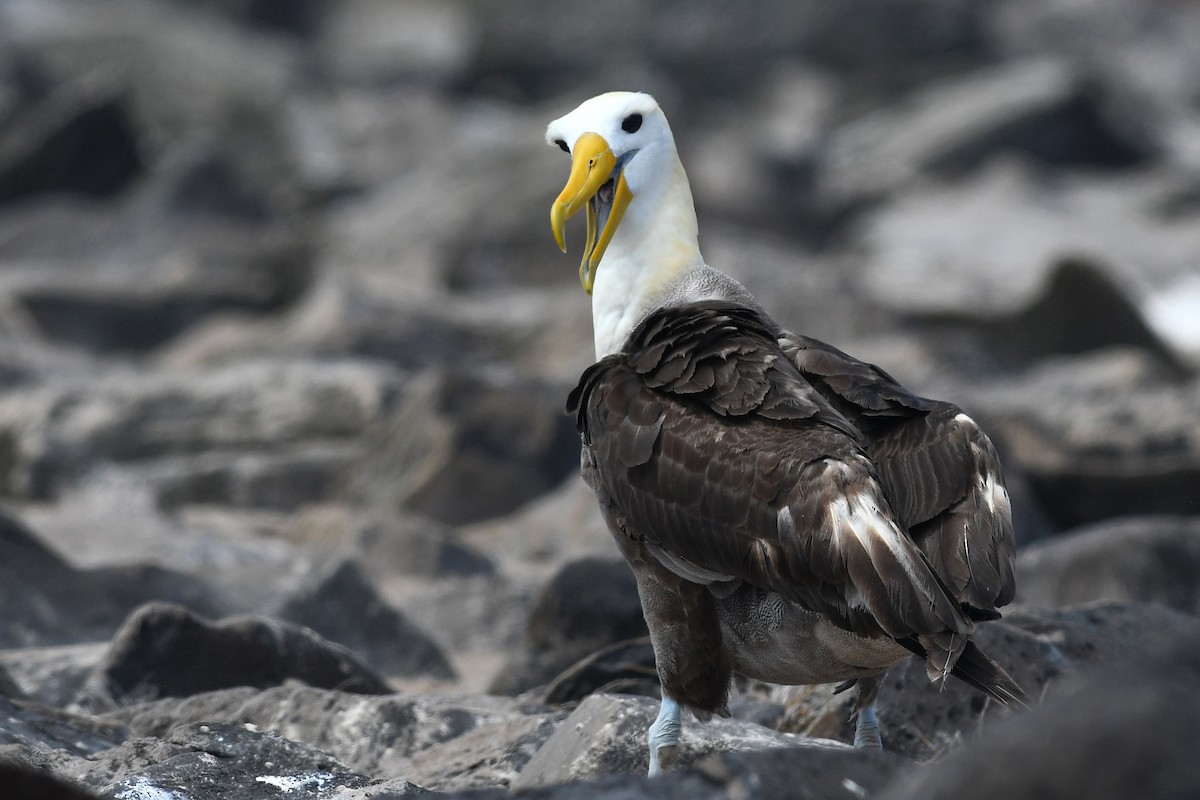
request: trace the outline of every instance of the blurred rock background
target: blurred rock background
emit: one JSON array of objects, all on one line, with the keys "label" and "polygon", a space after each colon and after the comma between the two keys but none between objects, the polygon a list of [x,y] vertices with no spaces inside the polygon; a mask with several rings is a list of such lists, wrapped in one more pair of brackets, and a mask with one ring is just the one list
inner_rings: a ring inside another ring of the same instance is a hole
[{"label": "blurred rock background", "polygon": [[[635,590],[577,473],[578,441],[561,405],[592,354],[589,305],[576,280],[577,254],[559,255],[545,219],[568,165],[542,138],[545,123],[601,90],[649,90],[668,113],[696,196],[706,259],[745,282],[784,324],[877,363],[917,391],[955,401],[986,426],[1004,455],[1022,549],[1020,607],[990,635],[1030,690],[1052,692],[1087,665],[1200,638],[1200,5],[1182,0],[880,0],[729,3],[430,0],[0,0],[0,664],[0,759],[111,796],[177,781],[222,787],[223,796],[386,796],[489,787],[542,784],[641,768],[636,740],[653,714],[649,702],[592,691],[654,692]],[[694,729],[690,753],[847,735],[843,697],[740,686],[737,729]],[[884,689],[881,714],[888,748],[918,761],[955,750],[987,715],[966,690],[929,695],[915,669]],[[803,758],[860,786],[927,791],[900,760],[853,762],[820,748]],[[704,791],[736,793],[738,774],[785,792],[805,762],[727,758],[709,765]],[[562,737],[612,718],[630,723],[600,754]],[[200,756],[217,752],[242,772],[223,772]],[[644,792],[644,782],[593,790]]]}]

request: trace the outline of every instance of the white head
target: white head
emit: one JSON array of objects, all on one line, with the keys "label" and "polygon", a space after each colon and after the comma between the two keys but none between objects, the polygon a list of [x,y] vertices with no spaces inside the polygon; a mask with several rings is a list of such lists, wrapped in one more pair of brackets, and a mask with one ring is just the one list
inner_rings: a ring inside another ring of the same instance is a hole
[{"label": "white head", "polygon": [[685,217],[690,214],[694,242],[694,210],[668,122],[654,98],[645,93],[611,92],[587,100],[570,113],[548,124],[545,141],[570,153],[573,162],[569,180],[551,209],[552,230],[559,245],[566,252],[563,234],[566,220],[586,207],[588,228],[580,275],[584,289],[591,293],[598,265],[620,227],[622,242],[634,243],[646,236],[673,188],[684,197],[675,201],[686,206]]}]

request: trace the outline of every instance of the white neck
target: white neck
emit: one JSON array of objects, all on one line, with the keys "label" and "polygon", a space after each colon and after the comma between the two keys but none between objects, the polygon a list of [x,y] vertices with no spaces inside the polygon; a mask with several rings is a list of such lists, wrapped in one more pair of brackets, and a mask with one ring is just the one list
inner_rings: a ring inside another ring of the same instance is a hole
[{"label": "white neck", "polygon": [[672,151],[664,181],[654,183],[658,190],[634,197],[597,270],[592,297],[595,346],[598,359],[619,350],[638,323],[676,293],[672,291],[686,275],[704,265],[698,243],[698,228],[692,195],[685,172],[677,156]]}]

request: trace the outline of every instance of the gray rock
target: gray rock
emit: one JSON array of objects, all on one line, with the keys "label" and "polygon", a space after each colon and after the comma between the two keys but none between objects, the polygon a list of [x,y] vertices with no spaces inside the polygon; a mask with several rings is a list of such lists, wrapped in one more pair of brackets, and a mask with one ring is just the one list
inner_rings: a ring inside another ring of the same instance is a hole
[{"label": "gray rock", "polygon": [[[1004,621],[981,625],[975,637],[981,648],[1005,668],[1037,704],[1059,693],[1081,676],[1094,675],[1112,666],[1127,652],[1154,652],[1176,641],[1200,641],[1200,623],[1195,618],[1152,604],[1110,603],[1079,606],[1059,610],[1022,607],[1006,610]],[[879,721],[885,749],[921,761],[939,758],[967,741],[972,741],[1006,720],[1026,716],[1029,711],[1001,707],[953,677],[942,689],[930,684],[922,662],[914,657],[892,668],[883,682],[878,701]],[[813,693],[790,708],[793,716],[808,720],[803,732],[851,741],[854,729],[849,719],[853,697]]]},{"label": "gray rock", "polygon": [[155,563],[134,563],[97,566],[88,570],[87,574],[121,611],[121,621],[138,607],[153,601],[167,602],[184,607],[201,616],[218,617],[251,610],[226,586],[231,577],[209,570],[202,576],[192,572],[165,567]]},{"label": "gray rock", "polygon": [[1200,572],[1200,517],[1135,517],[1110,520],[1070,531],[1021,551],[1018,558],[1018,602],[1037,606],[1061,606],[1103,600],[1161,603],[1181,611],[1200,615],[1200,587],[1194,577]]},{"label": "gray rock", "polygon": [[[935,758],[975,736],[998,720],[1022,712],[1000,706],[964,683],[952,677],[942,689],[930,683],[922,660],[912,658],[897,665],[888,672],[879,695],[878,716],[885,749],[911,759],[923,761]],[[1004,667],[1032,699],[1040,698],[1047,684],[1061,677],[1071,666],[1051,644],[1007,621],[981,625],[975,638],[981,649]],[[840,695],[826,706],[825,714],[834,716],[832,720],[817,718],[812,725],[815,730],[821,730],[831,721],[837,725],[836,739],[853,742],[853,725],[850,720],[853,697]]]},{"label": "gray rock", "polygon": [[1141,514],[1196,514],[1200,503],[1192,489],[1200,478],[1200,452],[1194,432],[1200,382],[1178,383],[1162,365],[1139,350],[1106,349],[1081,356],[1050,358],[1020,375],[996,381],[984,381],[962,389],[960,404],[985,422],[990,435],[1003,442],[1008,457],[1016,462],[1029,480],[1048,517],[1061,530],[1111,517]]},{"label": "gray rock", "polygon": [[309,582],[279,608],[277,615],[283,619],[311,629],[322,636],[357,653],[374,669],[384,675],[398,677],[420,676],[449,681],[455,677],[454,669],[436,643],[403,613],[387,604],[354,561],[344,560],[311,577]]},{"label": "gray rock", "polygon": [[35,767],[0,761],[0,785],[5,786],[10,798],[14,800],[96,800],[98,796],[75,785],[59,779]]},{"label": "gray rock", "polygon": [[182,607],[164,603],[150,603],[135,611],[114,638],[108,653],[87,680],[76,701],[83,707],[101,711],[151,698],[186,696],[224,687],[242,686],[269,687],[293,678],[317,686],[344,688],[348,691],[379,694],[389,691],[385,682],[351,652],[321,638],[310,630],[261,616],[234,617],[215,623],[198,617]]},{"label": "gray rock", "polygon": [[364,514],[354,521],[356,533],[353,548],[364,570],[377,581],[397,575],[407,575],[429,578],[494,574],[496,567],[490,558],[467,541],[457,529],[433,519],[415,514],[398,512],[389,514]]},{"label": "gray rock", "polygon": [[368,433],[369,451],[353,477],[352,495],[379,502],[386,501],[449,523],[462,523],[508,512],[561,482],[578,464],[578,437],[573,425],[561,411],[562,390],[511,372],[497,376],[457,370],[425,375],[413,382],[393,414],[383,419]]},{"label": "gray rock", "polygon": [[180,787],[186,787],[189,798],[234,798],[256,800],[281,796],[318,799],[337,798],[343,789],[367,786],[369,778],[352,772],[328,754],[269,733],[258,732],[241,725],[199,723],[177,727],[165,739],[133,740],[98,755],[79,772],[75,779],[109,797],[134,797],[172,794]]},{"label": "gray rock", "polygon": [[1015,608],[1006,614],[1007,623],[1034,635],[1042,642],[1052,647],[1051,654],[1055,660],[1060,656],[1066,659],[1066,665],[1086,674],[1098,672],[1120,661],[1124,653],[1158,653],[1180,643],[1190,643],[1200,638],[1200,619],[1153,603],[1099,601],[1061,609],[1048,609],[1028,606]]},{"label": "gray rock", "polygon": [[697,763],[692,771],[702,776],[719,789],[719,797],[735,798],[750,790],[756,798],[839,798],[873,796],[892,783],[895,777],[904,773],[910,766],[904,759],[886,753],[806,747],[790,747],[755,751],[725,752],[711,756]]},{"label": "gray rock", "polygon": [[524,576],[496,573],[465,576],[448,576],[432,580],[397,577],[382,582],[381,589],[395,607],[401,608],[448,652],[473,658],[483,657],[490,667],[484,669],[485,675],[467,684],[471,687],[481,689],[488,685],[487,675],[502,665],[501,655],[521,648],[530,610],[541,582]]},{"label": "gray rock", "polygon": [[193,5],[205,7],[226,15],[244,25],[269,31],[301,36],[311,35],[321,28],[333,4],[325,0],[299,0],[281,5],[265,0],[200,0]]},{"label": "gray rock", "polygon": [[921,174],[955,176],[973,170],[1000,153],[1020,153],[1046,163],[1063,166],[1130,167],[1154,155],[1154,142],[1143,132],[1122,129],[1125,118],[1105,119],[1101,97],[1104,87],[1090,85],[1061,60],[1037,59],[1008,62],[971,74],[937,82],[892,107],[870,112],[830,136],[830,149],[820,161],[819,189],[843,202],[862,202],[905,187]]},{"label": "gray rock", "polygon": [[972,180],[914,187],[865,218],[857,232],[865,249],[860,287],[872,301],[887,309],[913,315],[962,315],[965,309],[978,318],[1017,311],[1029,305],[1046,284],[1051,270],[1065,256],[1077,256],[1101,265],[1120,287],[1165,288],[1194,270],[1194,253],[1200,250],[1200,226],[1181,223],[1198,213],[1194,208],[1169,215],[1162,212],[1164,200],[1181,191],[1186,178],[1141,171],[1118,179],[1069,172],[1048,183],[1035,169],[1014,161],[996,161]]},{"label": "gray rock", "polygon": [[380,411],[387,407],[400,384],[400,376],[389,368],[358,362],[327,363],[293,362],[245,363],[216,372],[169,375],[149,373],[113,374],[102,380],[41,387],[0,398],[0,425],[8,449],[6,487],[11,494],[41,498],[55,494],[63,484],[101,461],[131,461],[224,448],[282,448],[299,439],[347,439],[361,434]]},{"label": "gray rock", "polygon": [[[752,263],[769,258],[761,270],[785,284],[778,260],[794,260],[796,240],[818,243],[835,232],[846,210],[828,202],[816,192],[816,173],[822,150],[836,117],[839,83],[830,75],[807,62],[786,60],[774,65],[770,74],[762,77],[760,88],[732,103],[708,110],[697,123],[673,131],[685,143],[683,151],[704,235],[703,248],[709,263],[740,278],[726,259],[712,256],[717,220],[735,224],[743,236],[766,228],[787,239],[791,246],[784,253],[772,253],[760,244],[745,258]],[[808,277],[803,271],[786,276],[802,282]],[[667,110],[673,120],[678,110],[672,103]],[[766,292],[755,291],[761,301]]]},{"label": "gray rock", "polygon": [[[528,220],[541,218],[554,191],[545,189],[563,181],[565,164],[541,144],[546,118],[532,117],[524,108],[492,102],[447,109],[442,104],[417,103],[418,110],[431,110],[432,130],[423,125],[415,141],[435,140],[426,153],[445,156],[421,158],[396,176],[373,175],[372,190],[341,204],[328,215],[327,244],[318,265],[358,280],[385,299],[436,300],[443,291],[486,294],[510,287],[577,285],[576,264],[556,252],[541,226],[529,226]],[[504,186],[504,203],[494,202],[496,186]]]},{"label": "gray rock", "polygon": [[26,699],[26,695],[11,675],[6,664],[0,662],[0,695],[14,700]]},{"label": "gray rock", "polygon": [[1145,116],[1161,126],[1161,116],[1179,107],[1188,95],[1198,60],[1194,48],[1187,46],[1200,30],[1200,19],[1192,8],[1181,14],[1176,8],[1125,2],[1114,2],[1082,8],[1057,0],[1043,3],[1016,3],[997,6],[988,18],[989,38],[1003,57],[1026,57],[1035,54],[1069,58],[1103,74],[1106,80],[1135,95]]},{"label": "gray rock", "polygon": [[580,659],[604,647],[633,638],[647,635],[635,580],[626,563],[620,559],[585,558],[565,564],[542,590],[529,615],[524,647],[513,656],[492,685],[492,691],[502,694],[517,694],[546,683]]},{"label": "gray rock", "polygon": [[133,607],[154,598],[183,604],[211,617],[267,608],[293,590],[309,559],[288,537],[288,518],[277,512],[229,509],[213,506],[190,506],[168,516],[155,505],[154,479],[159,460],[143,464],[101,465],[59,496],[57,502],[18,506],[34,528],[56,551],[70,554],[72,564],[91,570],[104,592],[126,609],[117,625]]},{"label": "gray rock", "polygon": [[[511,785],[513,791],[524,791],[537,787],[616,774],[644,774],[649,766],[645,732],[657,714],[657,703],[651,699],[597,694],[586,698],[534,755]],[[750,750],[783,747],[835,750],[845,747],[836,743],[780,733],[740,720],[715,719],[703,724],[691,720],[685,721],[680,746],[680,765],[689,765],[706,754],[732,750]]]},{"label": "gray rock", "polygon": [[566,716],[566,711],[549,714],[531,714],[509,720],[480,726],[461,735],[422,750],[406,773],[407,777],[420,786],[441,792],[460,791],[510,785],[534,755],[555,732]]},{"label": "gray rock", "polygon": [[1035,796],[1049,798],[1089,797],[1104,800],[1127,797],[1188,798],[1200,778],[1200,768],[1190,746],[1200,705],[1200,642],[1194,637],[1178,646],[1148,651],[1127,651],[1102,675],[1051,698],[1032,713],[1007,719],[967,746],[902,778],[878,797],[894,800],[957,798],[967,792],[983,800]]},{"label": "gray rock", "polygon": [[85,572],[73,568],[52,551],[16,518],[6,513],[0,513],[0,549],[6,554],[0,561],[0,604],[5,610],[5,623],[0,629],[0,648],[67,643],[108,638],[121,612],[100,584]]},{"label": "gray rock", "polygon": [[[665,800],[735,800],[752,796],[766,800],[809,800],[862,797],[877,792],[890,783],[908,765],[902,759],[883,753],[809,747],[778,747],[769,749],[717,753],[703,758],[692,767],[663,778],[650,779],[632,775],[614,775],[545,787],[520,790],[521,796],[543,800],[632,800],[636,798],[661,798]],[[493,796],[470,794],[454,794],[454,800]]]},{"label": "gray rock", "polygon": [[[245,688],[224,690],[185,698],[169,698],[118,710],[111,717],[126,722],[134,736],[163,737],[177,725],[207,720],[251,725],[328,752],[358,772],[380,778],[402,778],[411,774],[427,749],[492,725],[497,732],[510,722],[519,741],[529,733],[520,720],[548,718],[546,709],[511,699],[482,695],[365,695],[292,684],[260,691]],[[498,750],[477,752],[477,759],[495,758],[497,770],[505,759],[516,758],[517,753],[501,754],[509,742],[496,742]]]},{"label": "gray rock", "polygon": [[476,22],[463,4],[396,4],[371,0],[350,0],[350,2],[326,3],[331,13],[319,46],[325,64],[340,80],[352,85],[391,86],[415,82],[442,87],[461,79],[469,69],[477,53]]},{"label": "gray rock", "polygon": [[154,198],[145,211],[133,201],[114,207],[64,205],[53,201],[21,205],[0,218],[0,255],[7,267],[0,289],[12,305],[7,314],[51,342],[96,353],[147,353],[203,321],[219,313],[266,313],[292,302],[308,281],[308,244],[279,225],[250,224],[229,218],[187,214],[165,215]]},{"label": "gray rock", "polygon": [[16,695],[0,687],[0,693],[16,699],[30,699],[49,706],[64,707],[73,701],[85,681],[108,649],[107,642],[0,650],[0,679],[7,677]]},{"label": "gray rock", "polygon": [[840,71],[853,88],[883,91],[916,80],[930,63],[943,63],[949,52],[964,61],[979,57],[981,10],[975,5],[954,0],[917,0],[900,4],[873,2],[851,8],[812,2],[758,4],[733,17],[722,13],[720,4],[689,5],[686,17],[679,6],[671,4],[624,14],[607,14],[581,6],[562,7],[542,0],[526,0],[504,13],[487,7],[480,11],[481,50],[472,77],[480,89],[505,96],[538,99],[565,91],[580,93],[580,81],[596,91],[646,82],[648,72],[659,86],[686,87],[698,98],[729,100],[764,78],[778,59],[800,57]]},{"label": "gray rock", "polygon": [[619,552],[601,515],[594,492],[578,476],[568,476],[559,487],[548,492],[506,516],[481,521],[462,528],[466,540],[483,550],[499,565],[526,568],[536,565],[551,574],[565,562],[586,557],[619,557]]},{"label": "gray rock", "polygon": [[983,321],[972,320],[969,313],[945,322],[945,333],[952,336],[977,335],[983,346],[1000,361],[1020,367],[1054,354],[1073,354],[1121,346],[1142,348],[1155,358],[1176,378],[1184,378],[1189,371],[1182,361],[1150,326],[1131,296],[1109,276],[1099,264],[1077,258],[1066,258],[1055,264],[1046,284],[1028,306],[1012,314],[1000,314]]},{"label": "gray rock", "polygon": [[157,469],[157,505],[167,513],[192,504],[216,505],[237,508],[291,511],[308,504],[326,502],[337,498],[341,491],[345,472],[359,454],[355,443],[342,442],[295,447],[281,453],[214,453],[163,464]]},{"label": "gray rock", "polygon": [[0,151],[0,206],[40,194],[62,192],[94,197],[116,195],[145,170],[141,141],[130,115],[129,100],[119,86],[101,84],[94,81],[61,87],[19,119],[7,127]]},{"label": "gray rock", "polygon": [[[644,695],[658,700],[661,696],[654,652],[649,637],[640,637],[605,647],[581,659],[556,676],[537,693],[542,702],[552,705],[576,702],[595,692]],[[733,716],[740,718],[746,717],[731,706]]]},{"label": "gray rock", "polygon": [[67,755],[91,756],[120,744],[128,738],[128,729],[121,723],[66,712],[31,701],[19,701],[0,696],[0,746],[18,746],[26,751],[61,751]]}]

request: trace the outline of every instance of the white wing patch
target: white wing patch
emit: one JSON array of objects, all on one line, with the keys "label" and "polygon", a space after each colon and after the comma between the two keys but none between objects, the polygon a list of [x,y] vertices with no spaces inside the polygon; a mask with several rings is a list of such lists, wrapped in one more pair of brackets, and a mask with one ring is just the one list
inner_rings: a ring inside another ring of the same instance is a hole
[{"label": "white wing patch", "polygon": [[984,494],[990,511],[994,513],[1000,512],[1007,515],[1011,514],[1010,500],[1005,486],[996,480],[995,476],[989,473],[984,477]]},{"label": "white wing patch", "polygon": [[792,513],[789,506],[784,506],[777,511],[777,527],[781,541],[785,541],[796,536],[796,530]]},{"label": "white wing patch", "polygon": [[847,546],[846,535],[852,535],[869,556],[874,552],[872,541],[883,544],[915,585],[923,586],[924,574],[918,561],[914,556],[914,546],[906,546],[905,535],[890,517],[881,511],[873,496],[881,491],[877,484],[873,480],[866,482],[865,490],[838,497],[829,504],[829,513],[835,545],[841,550]]}]

